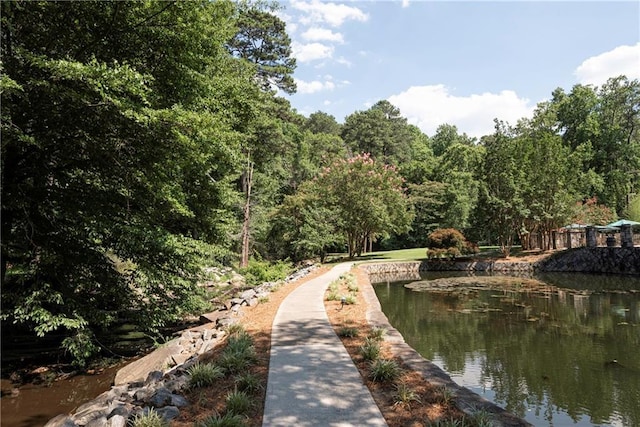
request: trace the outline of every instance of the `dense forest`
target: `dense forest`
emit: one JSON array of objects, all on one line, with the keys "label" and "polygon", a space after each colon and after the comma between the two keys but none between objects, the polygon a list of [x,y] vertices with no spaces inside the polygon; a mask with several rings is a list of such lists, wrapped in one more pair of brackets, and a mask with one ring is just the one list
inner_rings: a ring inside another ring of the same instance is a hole
[{"label": "dense forest", "polygon": [[25,327],[39,336],[64,332],[64,347],[78,362],[86,361],[99,350],[93,335],[124,318],[153,332],[191,312],[203,309],[206,301],[198,286],[205,266],[247,266],[254,260],[297,262],[340,250],[356,257],[365,247],[404,248],[424,246],[429,232],[439,228],[456,228],[472,241],[509,247],[533,233],[545,233],[572,222],[603,224],[620,216],[640,221],[640,82],[619,75],[600,87],[580,85],[553,91],[548,101],[539,104],[533,116],[511,125],[496,118],[494,133],[475,140],[449,124],[442,124],[434,135],[425,135],[386,100],[344,118],[344,124],[321,110],[306,117],[296,113],[284,96],[296,92],[293,76],[296,66],[284,22],[276,16],[277,3],[196,0],[192,1],[80,2],[2,2],[1,66],[2,324]]}]

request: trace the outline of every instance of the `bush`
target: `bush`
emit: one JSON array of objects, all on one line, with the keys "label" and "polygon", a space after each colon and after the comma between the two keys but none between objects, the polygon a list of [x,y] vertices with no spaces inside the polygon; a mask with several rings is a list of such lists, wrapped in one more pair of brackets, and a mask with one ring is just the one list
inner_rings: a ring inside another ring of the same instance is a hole
[{"label": "bush", "polygon": [[200,388],[212,385],[218,380],[224,376],[224,370],[219,366],[209,363],[202,364],[198,363],[188,369],[189,379],[188,387],[193,388]]},{"label": "bush", "polygon": [[228,413],[223,416],[213,416],[209,417],[197,424],[196,423],[197,427],[245,427],[249,424],[246,423],[245,418],[240,415],[231,413]]},{"label": "bush", "polygon": [[238,390],[246,392],[251,393],[255,392],[263,388],[259,377],[249,372],[247,372],[237,376],[235,379],[235,383]]},{"label": "bush", "polygon": [[239,270],[240,274],[244,276],[247,284],[250,286],[255,286],[265,282],[272,282],[284,279],[293,271],[292,265],[288,262],[282,261],[278,261],[274,263],[270,263],[266,261],[251,259],[247,267]]},{"label": "bush", "polygon": [[252,407],[252,402],[250,396],[246,392],[236,390],[229,393],[226,397],[226,409],[227,413],[239,415],[247,415]]},{"label": "bush", "polygon": [[365,338],[363,345],[360,348],[360,353],[366,361],[374,361],[378,359],[380,355],[381,347],[380,349],[380,344],[376,339]]},{"label": "bush", "polygon": [[394,405],[404,405],[410,408],[412,402],[422,403],[417,393],[404,383],[400,383],[395,385],[396,391],[394,394]]},{"label": "bush", "polygon": [[392,381],[399,377],[401,373],[401,369],[395,360],[389,359],[377,359],[371,363],[371,368],[369,377],[372,381],[377,382],[385,382]]},{"label": "bush", "polygon": [[463,234],[459,231],[455,229],[450,228],[448,229],[438,229],[429,234],[427,241],[427,258],[435,258],[448,257],[453,258],[461,255],[477,253],[479,250],[477,245],[466,240]]},{"label": "bush", "polygon": [[135,416],[131,422],[131,427],[168,427],[169,423],[161,416],[154,410],[152,409],[147,412],[144,412]]},{"label": "bush", "polygon": [[345,337],[350,338],[357,337],[359,333],[358,329],[355,327],[342,327],[338,332],[338,336],[341,337]]}]

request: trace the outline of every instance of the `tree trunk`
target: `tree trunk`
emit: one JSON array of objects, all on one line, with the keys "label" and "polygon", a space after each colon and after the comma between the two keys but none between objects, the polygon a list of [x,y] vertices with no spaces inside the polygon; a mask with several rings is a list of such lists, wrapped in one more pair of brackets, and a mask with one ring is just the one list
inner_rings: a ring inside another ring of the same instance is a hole
[{"label": "tree trunk", "polygon": [[244,209],[244,214],[242,230],[242,246],[241,253],[240,268],[244,268],[248,266],[249,258],[249,245],[250,241],[249,237],[250,213],[250,204],[251,196],[252,178],[254,167],[253,163],[250,160],[249,154],[247,157],[247,171],[244,180],[244,184],[246,197]]}]

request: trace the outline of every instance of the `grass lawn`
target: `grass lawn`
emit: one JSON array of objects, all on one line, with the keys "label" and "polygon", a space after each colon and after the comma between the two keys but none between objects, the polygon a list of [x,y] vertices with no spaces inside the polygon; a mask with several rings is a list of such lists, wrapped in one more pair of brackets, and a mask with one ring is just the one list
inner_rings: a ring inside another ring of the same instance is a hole
[{"label": "grass lawn", "polygon": [[[363,262],[374,261],[421,261],[426,260],[426,254],[427,248],[412,248],[410,249],[405,249],[386,251],[380,251],[368,253],[356,258],[355,261]],[[479,253],[473,257],[479,258],[490,258],[501,257],[499,246],[482,246]],[[347,259],[347,253],[341,254],[332,254],[327,258],[334,262],[339,262]],[[511,256],[518,256],[522,252],[520,246],[514,246],[511,252]]]}]

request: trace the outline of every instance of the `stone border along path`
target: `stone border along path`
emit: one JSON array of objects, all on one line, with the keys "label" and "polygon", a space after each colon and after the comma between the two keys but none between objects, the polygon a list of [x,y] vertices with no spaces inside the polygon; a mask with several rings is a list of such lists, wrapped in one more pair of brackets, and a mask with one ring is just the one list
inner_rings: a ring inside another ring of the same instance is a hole
[{"label": "stone border along path", "polygon": [[279,308],[273,323],[268,381],[262,427],[295,427],[332,426],[340,427],[355,426],[386,426],[387,424],[346,349],[332,328],[324,307],[324,293],[330,283],[351,269],[353,263],[344,263],[338,265],[328,272],[300,286],[285,298]]},{"label": "stone border along path", "polygon": [[[48,421],[44,427],[126,427],[131,418],[152,408],[166,420],[170,421],[180,415],[180,408],[189,404],[182,394],[188,382],[188,369],[199,361],[200,356],[217,346],[225,335],[225,329],[228,325],[238,322],[242,316],[242,307],[256,305],[261,296],[268,296],[273,289],[279,286],[281,282],[266,282],[255,288],[242,292],[238,298],[233,298],[217,311],[202,315],[200,320],[206,324],[182,331],[179,336],[142,358],[127,365],[117,372],[112,388],[78,407],[72,414],[61,414]],[[315,265],[297,271],[283,281],[293,282],[312,272],[319,266]]]}]

